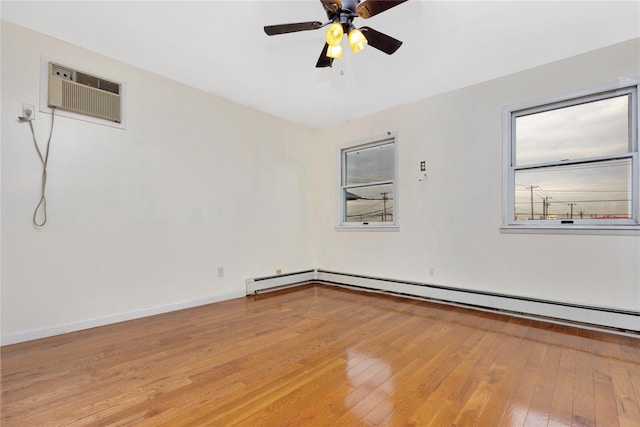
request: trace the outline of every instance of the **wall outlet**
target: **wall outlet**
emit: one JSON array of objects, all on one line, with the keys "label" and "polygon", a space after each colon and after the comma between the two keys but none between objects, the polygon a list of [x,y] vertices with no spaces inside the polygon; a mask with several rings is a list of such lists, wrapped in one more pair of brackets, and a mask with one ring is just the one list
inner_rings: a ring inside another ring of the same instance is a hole
[{"label": "wall outlet", "polygon": [[217,277],[224,277],[224,267],[218,267],[217,270]]},{"label": "wall outlet", "polygon": [[34,105],[30,104],[23,103],[22,106],[22,115],[21,117],[25,120],[33,120],[35,117],[35,110]]},{"label": "wall outlet", "polygon": [[424,161],[420,161],[420,170],[421,172],[425,172],[426,170],[426,161],[422,160]]}]

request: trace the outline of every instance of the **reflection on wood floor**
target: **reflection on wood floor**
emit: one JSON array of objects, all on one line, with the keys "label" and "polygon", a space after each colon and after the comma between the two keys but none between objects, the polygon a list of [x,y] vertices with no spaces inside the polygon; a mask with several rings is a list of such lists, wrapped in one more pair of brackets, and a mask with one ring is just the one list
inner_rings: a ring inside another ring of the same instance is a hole
[{"label": "reflection on wood floor", "polygon": [[73,425],[188,425],[304,426],[308,425],[525,426],[569,425],[640,426],[640,339],[603,333],[431,303],[315,285],[265,296],[243,298],[10,346],[2,347],[2,426]]}]

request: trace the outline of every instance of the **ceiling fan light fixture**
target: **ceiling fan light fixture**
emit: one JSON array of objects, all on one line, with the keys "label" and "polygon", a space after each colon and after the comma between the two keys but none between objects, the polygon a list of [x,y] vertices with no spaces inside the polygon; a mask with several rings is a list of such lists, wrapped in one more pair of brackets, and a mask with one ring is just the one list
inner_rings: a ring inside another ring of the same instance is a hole
[{"label": "ceiling fan light fixture", "polygon": [[342,39],[346,34],[351,48],[355,53],[362,51],[367,45],[389,55],[393,54],[403,43],[399,40],[366,26],[357,29],[353,22],[357,18],[370,18],[407,1],[408,0],[320,0],[328,20],[324,22],[316,21],[296,22],[284,24],[264,26],[264,32],[269,36],[313,30],[327,27],[325,35],[326,40],[316,64],[316,68],[332,67],[334,59],[340,59],[342,55]]},{"label": "ceiling fan light fixture", "polygon": [[327,44],[332,47],[339,46],[341,42],[344,32],[342,24],[335,22],[329,26],[327,30],[326,37]]},{"label": "ceiling fan light fixture", "polygon": [[326,57],[337,59],[342,59],[342,47],[339,45],[335,46],[329,45],[327,49]]},{"label": "ceiling fan light fixture", "polygon": [[355,53],[362,51],[368,42],[366,38],[360,30],[356,29],[352,29],[348,35],[348,41],[351,48]]}]

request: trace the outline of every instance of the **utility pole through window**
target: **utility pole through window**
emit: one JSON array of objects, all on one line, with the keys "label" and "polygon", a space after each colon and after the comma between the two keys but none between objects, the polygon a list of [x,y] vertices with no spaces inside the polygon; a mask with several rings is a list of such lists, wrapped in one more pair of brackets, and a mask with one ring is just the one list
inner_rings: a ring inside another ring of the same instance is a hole
[{"label": "utility pole through window", "polygon": [[533,190],[534,188],[538,188],[538,186],[534,186],[532,185],[527,187],[530,189],[531,195],[530,202],[531,206],[531,210],[530,219],[533,220],[534,218],[534,211],[533,194]]}]

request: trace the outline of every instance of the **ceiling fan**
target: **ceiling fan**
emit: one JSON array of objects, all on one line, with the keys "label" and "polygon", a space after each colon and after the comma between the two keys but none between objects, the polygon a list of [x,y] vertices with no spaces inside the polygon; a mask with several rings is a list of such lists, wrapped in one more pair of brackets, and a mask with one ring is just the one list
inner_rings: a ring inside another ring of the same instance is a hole
[{"label": "ceiling fan", "polygon": [[314,21],[265,26],[264,31],[268,36],[302,31],[313,30],[328,26],[325,45],[315,67],[331,67],[334,59],[338,59],[342,57],[341,39],[346,32],[350,47],[355,52],[359,52],[367,44],[385,53],[391,55],[402,45],[401,41],[366,26],[358,29],[353,25],[353,20],[358,17],[367,19],[398,5],[408,0],[345,0],[344,0],[320,0],[328,18],[327,22]]}]

